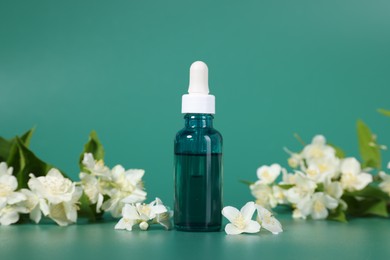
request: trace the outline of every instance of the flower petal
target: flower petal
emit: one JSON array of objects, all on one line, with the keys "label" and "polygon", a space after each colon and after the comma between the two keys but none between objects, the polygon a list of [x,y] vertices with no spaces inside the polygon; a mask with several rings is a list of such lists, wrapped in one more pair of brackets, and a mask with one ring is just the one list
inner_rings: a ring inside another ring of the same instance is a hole
[{"label": "flower petal", "polygon": [[365,173],[360,173],[357,177],[358,181],[355,187],[357,190],[361,190],[367,186],[367,185],[373,181],[373,178],[371,174]]},{"label": "flower petal", "polygon": [[233,222],[237,217],[240,213],[241,212],[237,209],[231,206],[227,206],[222,209],[222,215],[226,218],[231,222]]},{"label": "flower petal", "polygon": [[160,214],[166,212],[167,212],[167,208],[163,205],[156,205],[152,207],[153,214]]},{"label": "flower petal", "polygon": [[125,218],[121,218],[120,220],[115,227],[115,229],[125,229],[129,231],[132,231],[132,226],[136,224],[136,221],[130,220]]},{"label": "flower petal", "polygon": [[341,183],[337,181],[338,182],[333,182],[326,185],[325,186],[326,193],[334,198],[338,199],[342,197],[343,191]]},{"label": "flower petal", "polygon": [[23,193],[19,192],[12,192],[8,197],[8,204],[14,204],[18,203],[27,199],[25,195]]},{"label": "flower petal", "polygon": [[343,159],[341,165],[340,169],[342,173],[349,173],[356,174],[360,173],[361,169],[360,163],[356,160],[356,158],[351,157],[349,158]]},{"label": "flower petal", "polygon": [[7,202],[7,198],[3,197],[0,197],[0,209],[6,206]]},{"label": "flower petal", "polygon": [[0,175],[0,183],[5,186],[12,191],[16,190],[16,189],[18,185],[16,177],[12,175]]},{"label": "flower petal", "polygon": [[55,221],[58,225],[62,226],[66,226],[72,222],[67,218],[66,213],[64,206],[64,203],[58,203],[60,204],[50,205],[49,209],[50,209],[49,217]]},{"label": "flower petal", "polygon": [[137,220],[140,218],[139,214],[135,206],[127,204],[125,204],[122,210],[122,214],[126,219]]},{"label": "flower petal", "polygon": [[35,223],[39,223],[41,219],[42,214],[39,207],[37,205],[30,213],[30,219],[34,221]]},{"label": "flower petal", "polygon": [[325,206],[329,209],[333,209],[337,208],[338,204],[339,204],[338,200],[337,200],[326,194],[324,196],[324,202]]},{"label": "flower petal", "polygon": [[9,211],[1,215],[0,220],[0,224],[6,226],[15,223],[19,220],[19,216],[18,212],[13,210],[9,210]]},{"label": "flower petal", "polygon": [[125,218],[121,218],[118,222],[117,224],[116,222],[115,229],[125,229],[127,228],[127,224],[124,219]]},{"label": "flower petal", "polygon": [[240,229],[239,229],[235,226],[232,224],[230,223],[226,225],[225,228],[225,232],[229,235],[235,235],[240,234],[244,231]]},{"label": "flower petal", "polygon": [[283,232],[282,226],[281,224],[275,217],[271,217],[269,221],[263,222],[262,223],[262,227],[267,230],[274,234],[277,234]]},{"label": "flower petal", "polygon": [[137,184],[142,178],[145,172],[143,169],[130,169],[125,172],[126,176],[133,184]]},{"label": "flower petal", "polygon": [[99,213],[101,212],[101,208],[103,203],[104,197],[100,192],[98,195],[98,197],[96,205],[96,212]]},{"label": "flower petal", "polygon": [[327,211],[326,207],[324,207],[320,210],[313,210],[311,213],[312,218],[315,219],[324,219],[328,217],[328,209]]},{"label": "flower petal", "polygon": [[67,219],[72,222],[76,222],[77,220],[77,210],[74,204],[73,203],[69,203],[63,202],[63,204],[66,216]]},{"label": "flower petal", "polygon": [[83,161],[82,162],[85,167],[89,169],[93,169],[95,164],[95,161],[93,157],[92,153],[84,153]]},{"label": "flower petal", "polygon": [[51,168],[47,174],[46,176],[49,177],[47,176],[51,177],[64,179],[62,178],[64,178],[60,171],[59,170],[55,168]]},{"label": "flower petal", "polygon": [[249,221],[246,226],[244,230],[243,231],[243,232],[248,233],[255,233],[259,232],[261,227],[259,223],[258,222],[253,220],[249,220]]},{"label": "flower petal", "polygon": [[264,165],[258,168],[256,173],[259,180],[260,179],[261,181],[263,173],[263,172],[268,170],[268,166]]},{"label": "flower petal", "polygon": [[156,217],[157,224],[158,223],[163,226],[168,230],[171,228],[172,224],[170,219],[173,214],[171,214],[173,213],[169,211],[161,214],[158,214]]}]

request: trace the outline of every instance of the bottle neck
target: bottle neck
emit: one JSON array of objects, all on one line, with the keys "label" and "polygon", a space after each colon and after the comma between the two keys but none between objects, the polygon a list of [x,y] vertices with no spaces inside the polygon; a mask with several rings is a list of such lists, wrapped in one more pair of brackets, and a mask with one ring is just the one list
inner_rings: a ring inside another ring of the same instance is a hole
[{"label": "bottle neck", "polygon": [[209,114],[198,114],[188,113],[187,115],[186,113],[184,117],[185,121],[185,127],[190,128],[212,128],[213,126],[213,115]]}]

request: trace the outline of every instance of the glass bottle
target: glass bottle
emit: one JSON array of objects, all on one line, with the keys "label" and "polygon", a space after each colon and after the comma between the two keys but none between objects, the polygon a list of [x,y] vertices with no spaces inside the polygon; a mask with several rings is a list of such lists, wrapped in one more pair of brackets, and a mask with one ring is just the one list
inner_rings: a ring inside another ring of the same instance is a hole
[{"label": "glass bottle", "polygon": [[[208,84],[207,86],[207,96],[213,96],[209,100],[212,104],[206,108],[198,108],[192,105],[186,106],[187,103],[192,101],[183,97],[183,105],[182,110],[185,114],[185,127],[177,133],[174,141],[175,163],[175,194],[174,217],[174,224],[176,229],[184,231],[220,231],[222,219],[221,213],[222,207],[222,185],[223,181],[222,168],[222,136],[217,130],[213,128],[213,115],[215,111],[214,100],[214,96],[208,94]],[[191,85],[195,72],[192,70],[203,70],[203,73],[207,73],[207,66],[202,62],[196,62],[191,66],[190,73],[191,77],[189,95],[183,96],[191,96]],[[198,103],[200,101],[195,99],[194,103]]]}]

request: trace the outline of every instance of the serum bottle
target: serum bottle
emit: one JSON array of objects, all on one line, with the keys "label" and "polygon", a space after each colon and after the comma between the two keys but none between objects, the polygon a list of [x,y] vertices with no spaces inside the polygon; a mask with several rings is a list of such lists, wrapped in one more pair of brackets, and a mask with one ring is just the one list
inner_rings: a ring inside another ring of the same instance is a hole
[{"label": "serum bottle", "polygon": [[213,128],[213,116],[215,113],[215,97],[209,94],[208,79],[208,69],[206,63],[199,61],[195,61],[190,68],[190,81],[188,93],[182,96],[182,112],[184,115],[185,124],[184,128],[177,133],[174,142],[175,164],[175,174],[174,178],[175,190],[174,221],[175,229],[183,231],[219,231],[221,227],[222,215],[221,217],[222,203],[222,171],[222,136],[217,130]]}]

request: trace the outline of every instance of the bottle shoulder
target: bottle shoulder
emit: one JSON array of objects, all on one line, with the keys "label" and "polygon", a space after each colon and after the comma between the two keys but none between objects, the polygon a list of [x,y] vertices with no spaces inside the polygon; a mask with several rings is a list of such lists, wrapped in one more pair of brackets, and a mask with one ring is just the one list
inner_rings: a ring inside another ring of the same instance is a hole
[{"label": "bottle shoulder", "polygon": [[213,128],[184,128],[176,134],[174,142],[175,144],[175,153],[221,153],[223,141],[222,136],[219,131]]},{"label": "bottle shoulder", "polygon": [[185,127],[177,132],[175,136],[175,138],[176,140],[184,138],[191,138],[188,136],[198,136],[196,137],[206,136],[222,140],[223,138],[221,134],[217,129],[213,128],[187,128]]}]

